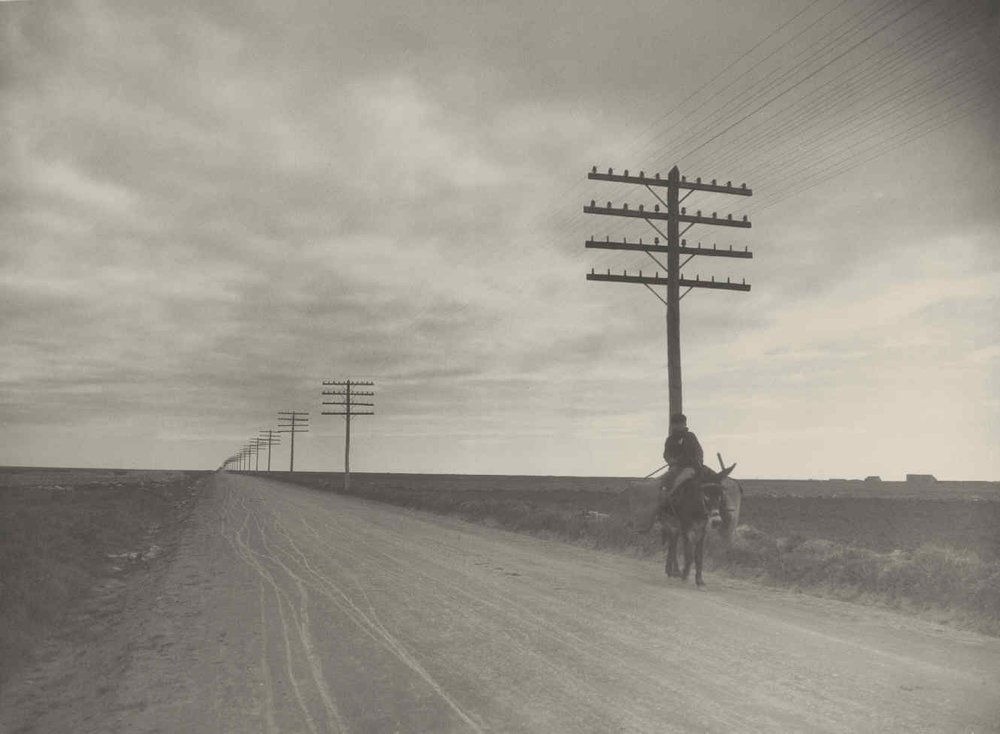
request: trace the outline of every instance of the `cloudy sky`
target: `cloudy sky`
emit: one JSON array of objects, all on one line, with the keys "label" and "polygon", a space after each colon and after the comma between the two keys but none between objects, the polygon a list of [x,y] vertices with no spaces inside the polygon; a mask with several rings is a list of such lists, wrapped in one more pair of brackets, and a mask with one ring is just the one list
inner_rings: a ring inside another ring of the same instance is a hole
[{"label": "cloudy sky", "polygon": [[[684,275],[747,278],[751,293],[693,291],[682,303],[684,409],[710,456],[719,451],[747,477],[856,477],[924,472],[943,478],[1000,479],[1000,22],[989,0],[741,0],[312,2],[0,2],[0,464],[213,468],[285,410],[311,410],[313,429],[296,443],[297,469],[340,469],[344,420],[320,415],[322,380],[376,380],[377,414],[352,424],[352,465],[355,470],[639,476],[659,467],[667,414],[664,307],[643,286],[586,282],[589,269],[658,270],[646,255],[584,249],[586,237],[654,237],[647,224],[582,214],[589,200],[655,204],[646,190],[586,181],[591,166],[642,169],[748,183],[752,199],[694,194],[685,206],[751,217],[752,230],[691,229],[688,240],[751,248],[755,259],[691,262]],[[275,465],[287,466],[287,446],[276,450]]]}]

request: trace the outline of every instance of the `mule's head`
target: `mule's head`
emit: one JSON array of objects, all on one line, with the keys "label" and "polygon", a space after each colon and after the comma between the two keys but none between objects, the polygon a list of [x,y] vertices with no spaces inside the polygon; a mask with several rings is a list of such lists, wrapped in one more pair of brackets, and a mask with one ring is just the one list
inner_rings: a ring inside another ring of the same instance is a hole
[{"label": "mule's head", "polygon": [[712,483],[702,486],[701,491],[703,498],[705,512],[707,516],[707,523],[709,528],[718,529],[722,527],[724,523],[724,519],[723,514],[726,508],[726,500],[722,485]]}]

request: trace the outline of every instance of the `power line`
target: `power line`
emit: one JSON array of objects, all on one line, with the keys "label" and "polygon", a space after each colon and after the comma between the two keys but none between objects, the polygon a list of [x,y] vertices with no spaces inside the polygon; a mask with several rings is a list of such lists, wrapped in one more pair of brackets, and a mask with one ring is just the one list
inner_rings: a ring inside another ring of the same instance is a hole
[{"label": "power line", "polygon": [[[946,44],[969,35],[976,30],[957,21],[938,25],[933,31],[896,49],[873,70],[868,66],[842,80],[834,79],[813,89],[805,96],[774,112],[773,119],[788,111],[799,108],[799,112],[783,119],[776,126],[764,121],[728,142],[731,150],[718,159],[717,165],[724,167],[737,161],[746,162],[748,156],[763,155],[771,142],[785,139],[796,131],[807,127],[807,123],[822,116],[830,109],[839,109],[842,102],[854,99],[856,104],[863,92],[855,83],[868,75],[867,90],[870,95],[877,88],[875,82],[883,79],[896,80],[899,68],[909,72],[911,66],[932,51],[937,51]],[[876,56],[885,52],[888,48],[877,51],[855,64],[851,69],[864,65]],[[830,91],[826,88],[839,81],[839,86]],[[945,55],[954,51],[954,46],[948,46]],[[933,69],[927,76],[932,77],[938,72]],[[751,169],[747,169],[745,175],[750,175]]]},{"label": "power line", "polygon": [[917,5],[892,19],[848,48],[828,62],[817,68],[788,88],[770,98],[747,114],[721,131],[712,136],[686,154],[690,155],[696,152],[728,132],[738,125],[786,94],[795,89],[861,45],[873,38],[886,28],[895,23],[929,1],[930,0],[920,0]]}]

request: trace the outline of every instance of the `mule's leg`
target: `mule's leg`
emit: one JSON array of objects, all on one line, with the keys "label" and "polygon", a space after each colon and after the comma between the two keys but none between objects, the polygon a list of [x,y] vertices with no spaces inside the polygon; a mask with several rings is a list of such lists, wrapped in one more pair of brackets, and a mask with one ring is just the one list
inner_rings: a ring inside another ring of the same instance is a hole
[{"label": "mule's leg", "polygon": [[706,527],[702,526],[698,531],[695,547],[696,586],[705,586],[702,575],[703,555],[706,532]]},{"label": "mule's leg", "polygon": [[688,579],[693,559],[691,537],[691,530],[690,529],[683,531],[684,551],[685,560],[683,571],[681,575],[682,579],[686,581]]},{"label": "mule's leg", "polygon": [[668,525],[663,525],[663,544],[667,551],[667,556],[663,570],[671,577],[679,575],[677,568],[677,529],[673,528]]},{"label": "mule's leg", "polygon": [[673,576],[671,565],[673,558],[673,535],[665,522],[661,528],[661,546],[665,552],[665,572],[668,577]]},{"label": "mule's leg", "polygon": [[680,577],[680,570],[678,560],[678,543],[679,529],[677,525],[669,522],[665,527],[668,531],[669,535],[669,546],[667,562],[667,575],[673,577]]}]

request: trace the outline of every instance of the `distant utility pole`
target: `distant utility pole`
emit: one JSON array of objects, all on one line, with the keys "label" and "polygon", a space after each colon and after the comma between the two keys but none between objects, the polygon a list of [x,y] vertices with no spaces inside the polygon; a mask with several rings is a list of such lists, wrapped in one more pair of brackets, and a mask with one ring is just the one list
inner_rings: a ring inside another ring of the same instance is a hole
[{"label": "distant utility pole", "polygon": [[[345,440],[344,475],[344,489],[348,492],[350,485],[350,424],[352,416],[369,415],[374,415],[374,403],[354,400],[358,397],[374,397],[374,391],[359,391],[352,389],[359,386],[366,387],[374,387],[374,381],[348,381],[324,381],[322,385],[335,387],[343,389],[323,391],[322,396],[336,396],[333,401],[322,401],[323,405],[337,406],[340,410],[328,411],[323,411],[321,415],[340,415],[345,416],[346,425]],[[371,408],[371,410],[361,410],[357,408]]]},{"label": "distant utility pole", "polygon": [[298,433],[304,433],[309,431],[309,413],[296,411],[284,411],[278,413],[278,433],[288,433],[291,435],[290,454],[290,473],[294,472],[294,453],[295,435]]},{"label": "distant utility pole", "polygon": [[[732,214],[720,219],[716,212],[704,217],[701,210],[692,215],[679,205],[695,191],[712,193],[751,196],[753,191],[744,184],[735,188],[730,181],[722,185],[713,180],[709,185],[698,178],[692,183],[682,176],[675,165],[664,180],[659,173],[649,178],[641,171],[638,176],[630,176],[627,169],[623,175],[615,175],[610,168],[606,174],[598,173],[596,165],[588,175],[588,179],[642,185],[660,202],[650,212],[641,205],[631,210],[627,204],[615,209],[609,201],[605,207],[597,206],[595,200],[583,208],[586,213],[644,219],[666,241],[664,246],[658,237],[651,243],[606,240],[602,242],[592,238],[585,243],[586,248],[606,249],[643,252],[665,270],[664,277],[657,271],[654,276],[629,274],[595,273],[593,269],[587,276],[587,280],[643,284],[666,305],[669,402],[669,415],[683,412],[680,345],[680,300],[695,288],[742,291],[751,290],[745,279],[740,283],[716,281],[714,277],[703,282],[698,275],[694,280],[682,278],[681,268],[696,256],[752,259],[752,252],[743,250],[691,247],[681,237],[695,224],[747,228],[752,227],[745,214],[740,220],[734,220]],[[652,286],[666,286],[665,300]],[[666,264],[655,257],[653,253],[666,253]],[[666,188],[666,201],[657,193],[655,188]],[[653,222],[666,221],[666,234]],[[680,262],[680,255],[688,255],[684,262]],[[683,197],[679,196],[681,188],[687,191]],[[681,222],[688,225],[680,231]],[[682,295],[680,288],[687,288]],[[661,212],[660,204],[666,208]]]},{"label": "distant utility pole", "polygon": [[260,431],[261,436],[259,440],[261,445],[265,445],[268,447],[267,458],[267,472],[270,473],[271,469],[271,447],[280,444],[279,435],[278,437],[277,432],[271,429],[269,429]]},{"label": "distant utility pole", "polygon": [[251,439],[252,443],[255,461],[255,466],[254,471],[259,473],[259,455],[260,451],[261,441],[257,436]]}]

